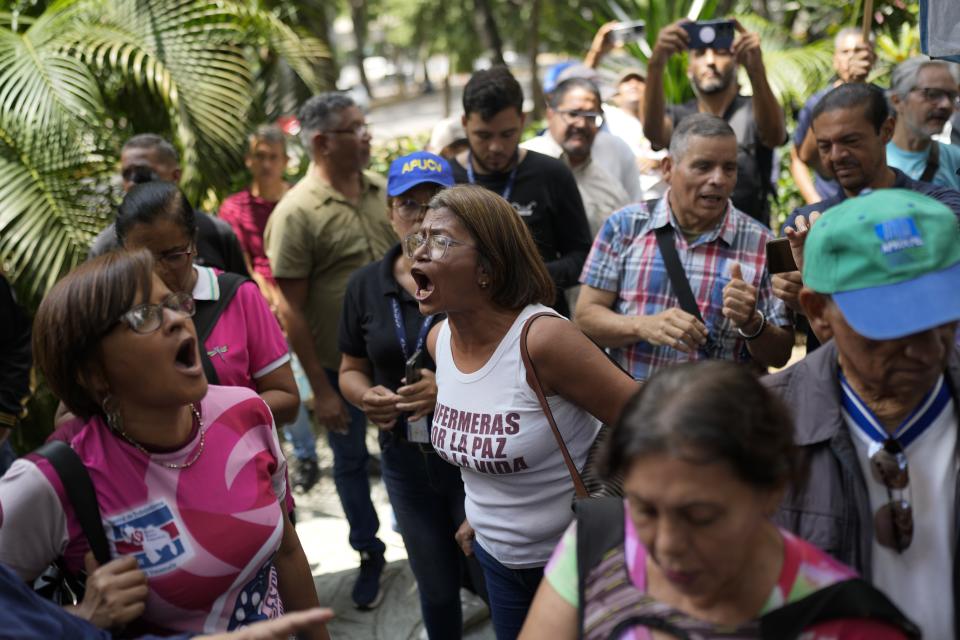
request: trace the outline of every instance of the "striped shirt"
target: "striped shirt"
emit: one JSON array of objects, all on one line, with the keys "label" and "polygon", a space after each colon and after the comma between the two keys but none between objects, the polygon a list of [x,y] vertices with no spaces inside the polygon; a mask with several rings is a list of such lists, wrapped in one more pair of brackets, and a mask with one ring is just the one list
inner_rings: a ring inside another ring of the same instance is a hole
[{"label": "striped shirt", "polygon": [[770,276],[766,268],[765,243],[775,237],[771,231],[730,204],[718,226],[689,242],[681,232],[665,197],[659,200],[651,213],[643,203],[632,204],[614,213],[605,223],[595,240],[580,279],[581,284],[618,294],[612,309],[622,315],[652,315],[680,306],[658,249],[655,230],[666,225],[672,226],[678,254],[709,333],[708,343],[695,353],[688,354],[667,346],[655,346],[642,341],[628,347],[612,349],[611,354],[638,380],[646,380],[659,368],[673,363],[707,359],[723,359],[747,363],[751,359],[745,342],[731,322],[722,315],[723,288],[730,282],[730,263],[740,263],[743,278],[758,289],[758,308],[772,324],[785,327],[792,324],[785,305],[773,295]]}]

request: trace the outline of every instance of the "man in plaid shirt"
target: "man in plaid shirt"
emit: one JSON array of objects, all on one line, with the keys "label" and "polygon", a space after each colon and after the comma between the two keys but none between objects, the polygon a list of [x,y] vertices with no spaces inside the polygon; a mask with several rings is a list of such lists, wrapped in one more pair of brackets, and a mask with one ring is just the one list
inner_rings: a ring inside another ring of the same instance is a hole
[{"label": "man in plaid shirt", "polygon": [[[574,318],[583,331],[611,351],[636,379],[645,380],[661,366],[693,360],[720,359],[753,363],[760,368],[784,365],[789,359],[794,339],[791,319],[783,302],[774,296],[765,258],[765,245],[775,234],[733,206],[730,200],[737,178],[737,141],[733,130],[721,119],[704,113],[684,119],[672,136],[668,157],[663,160],[664,177],[670,188],[650,211],[644,203],[633,204],[614,213],[605,223],[594,242],[580,279],[583,285]],[[668,224],[672,229],[673,241],[704,322],[682,309],[659,250],[655,230]]]}]

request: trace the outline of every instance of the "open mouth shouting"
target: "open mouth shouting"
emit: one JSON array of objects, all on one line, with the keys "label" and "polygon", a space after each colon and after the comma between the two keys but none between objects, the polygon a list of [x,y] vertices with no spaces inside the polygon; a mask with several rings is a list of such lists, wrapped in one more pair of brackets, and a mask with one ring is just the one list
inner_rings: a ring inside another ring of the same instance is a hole
[{"label": "open mouth shouting", "polygon": [[177,349],[175,356],[175,367],[181,372],[192,376],[199,375],[203,375],[202,365],[200,361],[196,338],[192,336],[188,336],[181,341]]},{"label": "open mouth shouting", "polygon": [[427,300],[434,290],[434,286],[431,280],[423,271],[416,267],[411,269],[411,274],[416,284],[417,288],[415,298],[419,302],[423,302]]}]

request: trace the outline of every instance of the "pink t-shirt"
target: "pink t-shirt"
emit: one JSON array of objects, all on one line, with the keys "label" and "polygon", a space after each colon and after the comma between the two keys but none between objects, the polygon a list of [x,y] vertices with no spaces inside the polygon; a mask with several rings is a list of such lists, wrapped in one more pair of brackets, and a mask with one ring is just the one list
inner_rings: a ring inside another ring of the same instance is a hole
[{"label": "pink t-shirt", "polygon": [[[241,386],[256,389],[255,380],[275,370],[290,360],[289,349],[279,324],[254,282],[244,282],[237,290],[233,298],[219,318],[204,345],[217,373],[220,384]],[[212,268],[194,265],[198,277],[192,294],[195,300],[215,300],[219,298],[220,292],[217,279],[218,271]]]},{"label": "pink t-shirt", "polygon": [[218,213],[219,217],[229,223],[235,232],[243,250],[251,259],[255,272],[262,274],[270,283],[275,283],[268,258],[265,252],[263,239],[267,222],[277,203],[253,195],[248,188],[227,197],[222,203]]},{"label": "pink t-shirt", "polygon": [[[200,404],[204,445],[194,464],[184,469],[169,469],[161,463],[184,463],[192,458],[200,445],[200,430],[196,430],[190,442],[175,452],[146,454],[113,433],[101,418],[92,418],[69,441],[88,469],[95,490],[112,556],[134,555],[148,578],[149,593],[143,618],[149,624],[168,631],[213,633],[282,613],[272,560],[281,543],[285,517],[280,505],[285,496],[285,462],[270,412],[259,396],[246,388],[212,386]],[[29,581],[38,576],[55,558],[63,556],[72,572],[82,567],[88,544],[57,474],[46,460],[32,454],[18,460],[0,480],[0,561]]]}]

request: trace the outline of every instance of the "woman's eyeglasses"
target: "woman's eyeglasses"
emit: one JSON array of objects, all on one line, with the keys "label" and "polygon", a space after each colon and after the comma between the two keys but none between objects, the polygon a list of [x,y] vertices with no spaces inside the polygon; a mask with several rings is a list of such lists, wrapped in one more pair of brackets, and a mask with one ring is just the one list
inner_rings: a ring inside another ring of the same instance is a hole
[{"label": "woman's eyeglasses", "polygon": [[161,303],[154,303],[142,304],[135,306],[121,316],[119,321],[124,322],[135,332],[139,334],[149,334],[162,327],[164,311],[166,309],[192,317],[196,309],[194,300],[189,293],[175,293],[167,296]]},{"label": "woman's eyeglasses", "polygon": [[405,200],[394,200],[393,204],[393,208],[401,218],[407,221],[413,221],[426,212],[428,208],[428,204],[422,204],[410,198]]},{"label": "woman's eyeglasses", "polygon": [[428,256],[430,260],[441,260],[445,254],[448,247],[454,245],[469,247],[474,246],[453,239],[447,236],[441,235],[432,235],[426,236],[421,232],[416,232],[404,237],[403,246],[405,253],[408,258],[413,259],[415,252],[425,245],[427,246]]},{"label": "woman's eyeglasses", "polygon": [[882,545],[901,553],[909,547],[912,541],[914,527],[909,492],[909,470],[905,453],[900,442],[892,438],[887,438],[879,450],[870,456],[870,465],[874,479],[883,484],[887,491],[889,501],[878,509],[874,515],[874,528],[877,541]]}]

